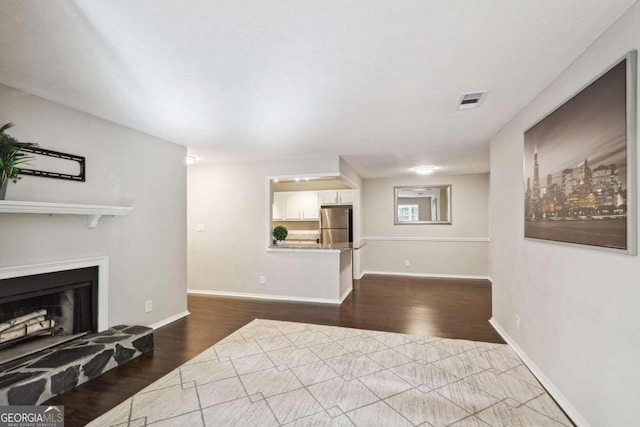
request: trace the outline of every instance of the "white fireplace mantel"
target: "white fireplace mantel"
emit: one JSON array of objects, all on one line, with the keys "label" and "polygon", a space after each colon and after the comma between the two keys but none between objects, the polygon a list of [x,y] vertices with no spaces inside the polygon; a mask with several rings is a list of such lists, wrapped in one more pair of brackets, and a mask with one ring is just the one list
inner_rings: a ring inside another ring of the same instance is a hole
[{"label": "white fireplace mantel", "polygon": [[88,228],[96,228],[101,217],[105,215],[118,216],[123,216],[127,215],[133,211],[133,207],[95,205],[40,202],[0,200],[0,213],[22,213],[37,214],[88,215]]}]

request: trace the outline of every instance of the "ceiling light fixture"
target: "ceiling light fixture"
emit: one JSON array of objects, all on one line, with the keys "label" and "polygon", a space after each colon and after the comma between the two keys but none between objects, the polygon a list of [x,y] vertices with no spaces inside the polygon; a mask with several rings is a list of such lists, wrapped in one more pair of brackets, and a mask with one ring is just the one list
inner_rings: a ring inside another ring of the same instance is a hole
[{"label": "ceiling light fixture", "polygon": [[275,183],[278,183],[279,181],[280,180],[276,178],[272,181]]},{"label": "ceiling light fixture", "polygon": [[295,178],[295,181],[298,182],[300,181],[300,178]]},{"label": "ceiling light fixture", "polygon": [[414,172],[420,175],[425,175],[432,174],[436,169],[436,167],[432,166],[419,166],[414,168]]},{"label": "ceiling light fixture", "polygon": [[197,157],[192,155],[187,155],[186,158],[186,164],[188,165],[192,165],[196,163],[197,159]]}]

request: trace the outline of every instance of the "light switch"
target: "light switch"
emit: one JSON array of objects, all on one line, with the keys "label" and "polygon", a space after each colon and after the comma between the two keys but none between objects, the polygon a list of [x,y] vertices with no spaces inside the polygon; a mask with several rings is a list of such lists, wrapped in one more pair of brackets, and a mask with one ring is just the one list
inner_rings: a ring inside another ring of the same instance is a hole
[{"label": "light switch", "polygon": [[196,232],[204,232],[205,230],[205,224],[196,224],[195,229]]}]

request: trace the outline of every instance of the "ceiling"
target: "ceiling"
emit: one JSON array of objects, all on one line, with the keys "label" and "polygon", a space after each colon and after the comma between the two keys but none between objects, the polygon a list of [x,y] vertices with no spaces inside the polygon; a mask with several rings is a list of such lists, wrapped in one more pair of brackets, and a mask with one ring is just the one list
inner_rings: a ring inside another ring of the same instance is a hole
[{"label": "ceiling", "polygon": [[[419,164],[440,165],[439,173],[487,172],[489,167],[489,138],[543,89],[636,0],[404,0],[400,2],[389,0],[268,0],[89,0],[69,1],[3,0],[0,22],[0,82],[129,127],[185,146],[203,162],[250,161],[341,154],[364,177],[401,176]],[[455,108],[462,93],[489,90],[479,109],[460,111]]]}]

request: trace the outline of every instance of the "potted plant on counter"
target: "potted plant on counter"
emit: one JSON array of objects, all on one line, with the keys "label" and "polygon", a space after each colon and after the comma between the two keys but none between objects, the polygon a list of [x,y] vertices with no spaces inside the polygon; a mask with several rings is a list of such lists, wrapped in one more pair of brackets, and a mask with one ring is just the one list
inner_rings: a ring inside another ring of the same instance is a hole
[{"label": "potted plant on counter", "polygon": [[10,122],[0,128],[0,200],[4,200],[8,183],[11,179],[15,184],[20,179],[18,166],[27,162],[34,158],[22,150],[27,147],[34,147],[38,144],[20,142],[15,138],[5,132],[14,125]]},{"label": "potted plant on counter", "polygon": [[277,225],[273,230],[273,236],[276,240],[276,244],[281,245],[283,244],[288,234],[288,232],[287,228],[281,225]]}]

